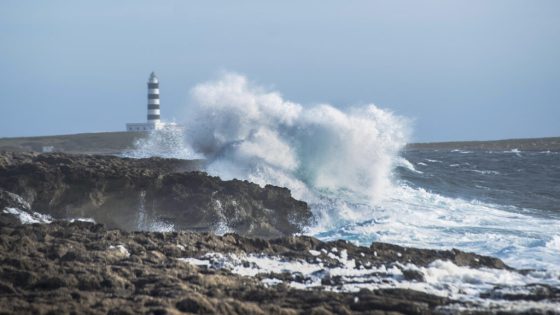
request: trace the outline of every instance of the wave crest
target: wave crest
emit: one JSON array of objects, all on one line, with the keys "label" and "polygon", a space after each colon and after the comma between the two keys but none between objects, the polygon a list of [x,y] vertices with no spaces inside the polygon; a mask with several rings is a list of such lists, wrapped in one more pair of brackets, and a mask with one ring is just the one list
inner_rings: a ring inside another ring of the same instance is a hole
[{"label": "wave crest", "polygon": [[187,139],[194,150],[203,154],[211,160],[209,171],[222,177],[248,179],[261,184],[273,184],[287,186],[298,197],[309,201],[320,190],[354,192],[374,199],[382,196],[384,190],[390,183],[390,176],[395,157],[406,142],[408,135],[406,120],[372,104],[344,111],[327,104],[306,106],[286,100],[277,92],[267,90],[247,80],[244,76],[229,73],[217,80],[198,85],[192,91],[193,103],[190,107]]}]

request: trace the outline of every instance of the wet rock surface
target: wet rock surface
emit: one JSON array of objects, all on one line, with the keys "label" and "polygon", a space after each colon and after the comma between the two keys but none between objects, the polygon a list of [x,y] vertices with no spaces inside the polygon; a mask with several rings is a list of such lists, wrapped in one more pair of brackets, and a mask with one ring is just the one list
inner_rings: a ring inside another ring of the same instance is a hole
[{"label": "wet rock surface", "polygon": [[35,211],[53,216],[58,219],[91,218],[110,227],[126,230],[162,230],[229,231],[248,236],[269,238],[289,235],[298,232],[311,218],[311,213],[306,203],[293,199],[288,189],[272,186],[262,188],[255,184],[238,180],[224,181],[200,171],[203,162],[159,158],[131,159],[107,156],[74,155],[58,153],[47,154],[25,153],[0,153],[0,189],[19,196]]},{"label": "wet rock surface", "polygon": [[[218,235],[192,232],[130,232],[106,229],[103,225],[87,222],[56,221],[50,224],[15,224],[0,222],[0,314],[177,314],[182,312],[204,314],[384,314],[446,314],[525,313],[538,314],[555,312],[534,310],[519,312],[505,309],[491,310],[454,300],[450,298],[402,288],[363,289],[352,292],[332,292],[344,281],[339,277],[329,277],[327,270],[322,276],[322,287],[303,290],[295,288],[292,284],[305,284],[309,279],[281,269],[249,277],[237,274],[231,270],[193,263],[187,259],[198,261],[208,254],[242,257],[252,255],[275,257],[284,261],[315,262],[319,259],[330,268],[340,267],[342,255],[353,260],[357,269],[364,265],[366,270],[379,266],[389,266],[402,269],[404,276],[415,282],[424,282],[422,272],[405,275],[406,263],[424,266],[441,259],[447,259],[461,266],[472,266],[488,268],[509,268],[498,259],[457,251],[438,251],[409,248],[380,243],[373,244],[369,247],[360,247],[343,241],[323,242],[311,237],[297,236],[268,240],[241,237],[235,234]],[[560,300],[560,292],[556,288],[535,284],[525,293],[512,293],[500,285],[485,293],[482,298],[521,301]],[[275,284],[265,281],[272,278],[277,279]],[[335,250],[340,256],[331,255]]]},{"label": "wet rock surface", "polygon": [[[223,269],[216,270],[182,261],[183,257],[202,257],[205,253],[242,254],[257,253],[283,257],[287,259],[314,260],[318,257],[308,251],[334,247],[347,252],[348,256],[374,265],[396,262],[393,251],[408,253],[403,258],[419,265],[430,263],[423,254],[434,254],[432,260],[444,257],[454,259],[460,264],[470,265],[477,259],[486,267],[506,267],[496,259],[481,260],[482,256],[455,251],[428,251],[411,249],[385,244],[375,244],[370,248],[360,247],[344,242],[325,243],[310,237],[292,237],[270,240],[244,238],[234,234],[220,235],[187,232],[129,232],[105,229],[101,224],[57,221],[50,224],[15,225],[0,223],[0,313],[13,313],[60,314],[65,313],[106,314],[174,314],[184,312],[203,314],[348,314],[352,313],[381,314],[388,311],[405,314],[428,314],[445,312],[437,308],[456,302],[447,298],[406,289],[362,290],[352,293],[337,293],[319,289],[302,291],[291,287],[284,283],[272,286],[261,281],[262,277],[244,277]],[[338,264],[337,259],[332,259],[331,264]],[[549,290],[545,294],[558,294]]]}]

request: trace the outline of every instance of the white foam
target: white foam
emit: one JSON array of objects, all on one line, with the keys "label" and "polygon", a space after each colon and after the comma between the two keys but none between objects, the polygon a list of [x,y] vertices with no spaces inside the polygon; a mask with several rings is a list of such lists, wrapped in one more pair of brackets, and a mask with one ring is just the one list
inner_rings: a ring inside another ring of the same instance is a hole
[{"label": "white foam", "polygon": [[[397,158],[396,166],[399,166],[407,169],[411,171],[419,174],[423,174],[423,172],[416,170],[416,169],[413,164],[404,158],[400,157]],[[417,163],[420,165],[427,165],[424,163]]]},{"label": "white foam", "polygon": [[432,163],[442,163],[442,161],[431,159],[425,159],[425,161]]},{"label": "white foam", "polygon": [[321,252],[319,251],[313,250],[309,250],[309,253],[314,256],[319,256]]},{"label": "white foam", "polygon": [[194,153],[185,140],[185,133],[179,129],[163,129],[150,131],[147,137],[142,137],[135,141],[133,150],[122,153],[122,156],[132,158],[147,158],[155,156],[166,158],[191,159],[198,159],[202,157]]},{"label": "white foam", "polygon": [[233,231],[227,224],[224,219],[221,220],[220,219],[214,228],[213,231],[214,234],[222,236],[228,233],[232,233]]},{"label": "white foam", "polygon": [[[503,300],[496,298],[490,301],[479,296],[498,286],[520,293],[529,293],[530,289],[524,286],[531,284],[538,284],[560,286],[559,274],[543,273],[531,273],[524,275],[512,271],[486,268],[476,269],[458,266],[450,262],[438,260],[425,267],[399,263],[368,268],[361,267],[357,268],[354,260],[348,258],[346,251],[341,251],[339,255],[334,255],[332,251],[328,255],[339,261],[340,266],[332,268],[327,268],[319,261],[312,263],[300,260],[289,260],[279,257],[253,254],[240,256],[231,254],[209,253],[199,258],[181,258],[180,260],[199,266],[217,269],[227,269],[239,275],[250,276],[284,273],[299,276],[304,281],[291,281],[286,284],[299,289],[310,289],[319,287],[331,291],[356,292],[364,288],[372,290],[387,288],[400,288],[417,290],[461,301],[474,303],[479,306],[514,309],[523,309],[526,301],[514,302]],[[424,276],[424,281],[406,280],[403,274],[403,270],[415,271]],[[530,305],[544,309],[551,309],[560,306],[559,302],[543,301]],[[276,285],[283,282],[270,275],[262,281],[268,285]],[[337,277],[341,280],[333,285],[326,285],[323,279]]]},{"label": "white foam", "polygon": [[108,250],[116,252],[118,255],[124,257],[122,258],[126,258],[130,257],[130,253],[124,245],[120,244],[115,246],[113,245],[109,246]]},{"label": "white foam", "polygon": [[267,279],[263,279],[261,282],[267,286],[274,286],[283,283],[283,281],[278,279],[274,279],[266,278]]},{"label": "white foam", "polygon": [[485,175],[499,175],[500,173],[498,171],[488,170],[471,170],[474,172]]},{"label": "white foam", "polygon": [[509,151],[504,151],[504,153],[511,153],[517,155],[519,157],[523,156],[521,155],[521,151],[519,149],[515,148]]},{"label": "white foam", "polygon": [[473,153],[472,151],[468,151],[464,150],[455,149],[450,151],[454,153],[468,154]]},{"label": "white foam", "polygon": [[155,220],[150,223],[150,224],[146,230],[146,231],[155,232],[174,232],[175,228],[174,224],[168,223],[161,221]]},{"label": "white foam", "polygon": [[96,221],[92,218],[74,218],[67,221],[74,223],[72,222],[81,222],[96,223]]},{"label": "white foam", "polygon": [[11,214],[18,218],[22,224],[44,223],[49,224],[54,220],[48,215],[35,212],[28,212],[15,208],[6,208],[2,211],[5,213]]},{"label": "white foam", "polygon": [[560,270],[560,256],[556,248],[560,215],[553,213],[546,217],[538,216],[535,212],[528,209],[521,211],[515,208],[483,203],[476,200],[470,201],[446,197],[421,189],[416,189],[402,185],[394,187],[392,196],[374,206],[363,206],[362,216],[360,220],[345,222],[338,226],[311,228],[308,232],[325,240],[332,240],[342,238],[350,239],[361,244],[369,245],[373,240],[421,248],[449,249],[454,248],[500,258],[510,265],[517,268],[533,268],[551,270]]},{"label": "white foam", "polygon": [[138,230],[142,231],[159,232],[171,232],[175,231],[175,227],[173,223],[168,223],[161,220],[159,218],[150,216],[146,209],[145,202],[146,204],[146,191],[141,191],[139,194],[139,204],[137,214],[137,220],[136,224]]},{"label": "white foam", "polygon": [[547,242],[546,243],[546,247],[552,250],[557,251],[560,256],[560,235],[555,235]]},{"label": "white foam", "polygon": [[211,266],[210,261],[211,260],[205,259],[187,258],[181,258],[178,260],[186,262],[192,265],[199,266]]}]

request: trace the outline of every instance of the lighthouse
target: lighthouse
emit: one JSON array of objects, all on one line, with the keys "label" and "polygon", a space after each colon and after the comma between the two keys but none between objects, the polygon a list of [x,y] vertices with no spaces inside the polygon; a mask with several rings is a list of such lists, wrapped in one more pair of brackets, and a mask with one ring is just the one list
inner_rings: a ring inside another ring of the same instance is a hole
[{"label": "lighthouse", "polygon": [[153,71],[150,75],[148,82],[148,109],[147,122],[155,126],[161,123],[160,116],[160,107],[159,84],[159,80]]},{"label": "lighthouse", "polygon": [[163,129],[167,125],[161,122],[160,105],[160,100],[159,79],[153,71],[148,79],[147,86],[148,90],[147,97],[147,119],[146,123],[127,123],[126,126],[127,131],[149,131]]}]

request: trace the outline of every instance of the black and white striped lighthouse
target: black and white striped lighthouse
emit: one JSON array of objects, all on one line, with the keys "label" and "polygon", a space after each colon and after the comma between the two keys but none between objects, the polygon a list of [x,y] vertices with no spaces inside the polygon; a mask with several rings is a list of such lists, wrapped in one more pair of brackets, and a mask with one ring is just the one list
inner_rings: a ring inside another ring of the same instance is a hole
[{"label": "black and white striped lighthouse", "polygon": [[160,104],[159,85],[159,81],[157,77],[153,71],[150,75],[148,82],[148,107],[147,122],[156,126],[160,124]]},{"label": "black and white striped lighthouse", "polygon": [[148,88],[147,121],[143,123],[126,123],[126,131],[137,132],[142,132],[165,129],[170,130],[184,130],[184,126],[173,122],[162,122],[160,114],[160,101],[159,80],[153,71],[147,81]]}]

